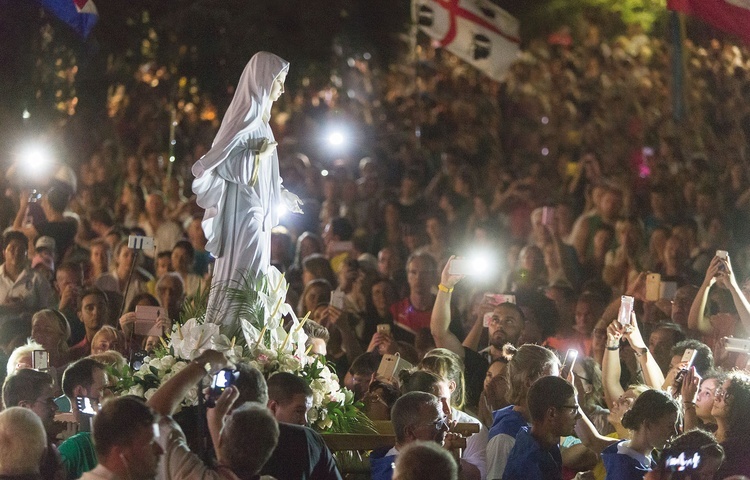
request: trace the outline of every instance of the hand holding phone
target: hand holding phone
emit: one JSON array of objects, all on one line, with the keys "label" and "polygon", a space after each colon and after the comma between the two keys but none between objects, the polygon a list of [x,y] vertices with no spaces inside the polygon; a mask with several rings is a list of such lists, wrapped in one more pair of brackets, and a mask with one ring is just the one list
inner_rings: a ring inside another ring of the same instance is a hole
[{"label": "hand holding phone", "polygon": [[143,306],[137,305],[135,311],[135,315],[134,330],[136,335],[149,336],[160,336],[164,333],[159,329],[155,328],[155,325],[159,317],[165,314],[165,309],[159,306]]},{"label": "hand holding phone", "polygon": [[562,367],[560,376],[564,379],[568,378],[575,364],[578,355],[578,351],[574,349],[569,349],[566,354]]},{"label": "hand holding phone", "polygon": [[626,326],[630,325],[631,315],[633,311],[634,297],[630,296],[623,295],[621,298],[621,303],[618,315],[618,321],[621,325]]},{"label": "hand holding phone", "polygon": [[32,369],[40,371],[45,371],[49,369],[49,353],[45,350],[34,350],[32,353]]},{"label": "hand holding phone", "polygon": [[215,407],[216,402],[223,392],[230,386],[236,383],[236,382],[239,377],[239,372],[232,368],[224,368],[214,375],[207,399],[206,400],[206,406],[210,408]]}]

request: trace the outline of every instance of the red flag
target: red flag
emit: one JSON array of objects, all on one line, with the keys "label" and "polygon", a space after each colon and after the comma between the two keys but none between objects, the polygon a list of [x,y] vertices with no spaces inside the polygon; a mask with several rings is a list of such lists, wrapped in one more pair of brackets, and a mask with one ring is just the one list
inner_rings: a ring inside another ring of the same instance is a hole
[{"label": "red flag", "polygon": [[680,12],[698,17],[717,28],[742,37],[744,41],[750,43],[750,0],[668,0],[668,8]]}]

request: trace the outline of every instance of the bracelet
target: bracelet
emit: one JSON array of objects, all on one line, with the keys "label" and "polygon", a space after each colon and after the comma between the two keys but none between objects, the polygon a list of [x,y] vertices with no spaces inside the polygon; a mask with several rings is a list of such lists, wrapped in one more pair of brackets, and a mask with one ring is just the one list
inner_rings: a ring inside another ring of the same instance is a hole
[{"label": "bracelet", "polygon": [[440,283],[438,286],[438,290],[447,293],[451,293],[454,289],[455,288],[450,288]]},{"label": "bracelet", "polygon": [[612,351],[616,351],[620,349],[619,343],[618,345],[612,346],[607,345],[606,348],[608,350]]},{"label": "bracelet", "polygon": [[634,349],[634,355],[639,358],[647,354],[648,350],[648,348],[647,347],[643,347],[640,352]]},{"label": "bracelet", "polygon": [[684,409],[695,409],[696,407],[696,406],[695,402],[683,402],[683,405]]}]

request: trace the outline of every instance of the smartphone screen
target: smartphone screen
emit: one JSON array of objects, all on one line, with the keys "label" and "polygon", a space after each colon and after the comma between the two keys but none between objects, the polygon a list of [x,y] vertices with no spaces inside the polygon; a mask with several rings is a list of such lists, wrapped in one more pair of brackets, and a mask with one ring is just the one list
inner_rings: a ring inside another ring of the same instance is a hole
[{"label": "smartphone screen", "polygon": [[575,364],[578,355],[578,351],[574,349],[569,349],[566,354],[562,367],[561,372],[561,378],[567,379]]},{"label": "smartphone screen", "polygon": [[45,350],[34,350],[32,353],[32,368],[36,370],[43,371],[49,369],[49,353]]},{"label": "smartphone screen", "polygon": [[621,303],[618,315],[618,322],[622,325],[630,325],[630,319],[633,309],[634,297],[622,295],[621,299]]},{"label": "smartphone screen", "polygon": [[660,299],[660,295],[661,275],[657,273],[649,273],[646,278],[646,293],[645,295],[646,301],[657,301]]}]

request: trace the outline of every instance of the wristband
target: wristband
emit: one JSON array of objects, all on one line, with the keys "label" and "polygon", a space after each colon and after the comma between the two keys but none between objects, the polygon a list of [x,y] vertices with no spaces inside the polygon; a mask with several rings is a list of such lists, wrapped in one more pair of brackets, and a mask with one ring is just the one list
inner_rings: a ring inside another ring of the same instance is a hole
[{"label": "wristband", "polygon": [[440,283],[438,286],[438,290],[447,293],[451,293],[454,289],[455,288],[450,288]]},{"label": "wristband", "polygon": [[615,346],[606,346],[606,349],[612,351],[620,350],[618,349],[620,348],[619,344]]}]

